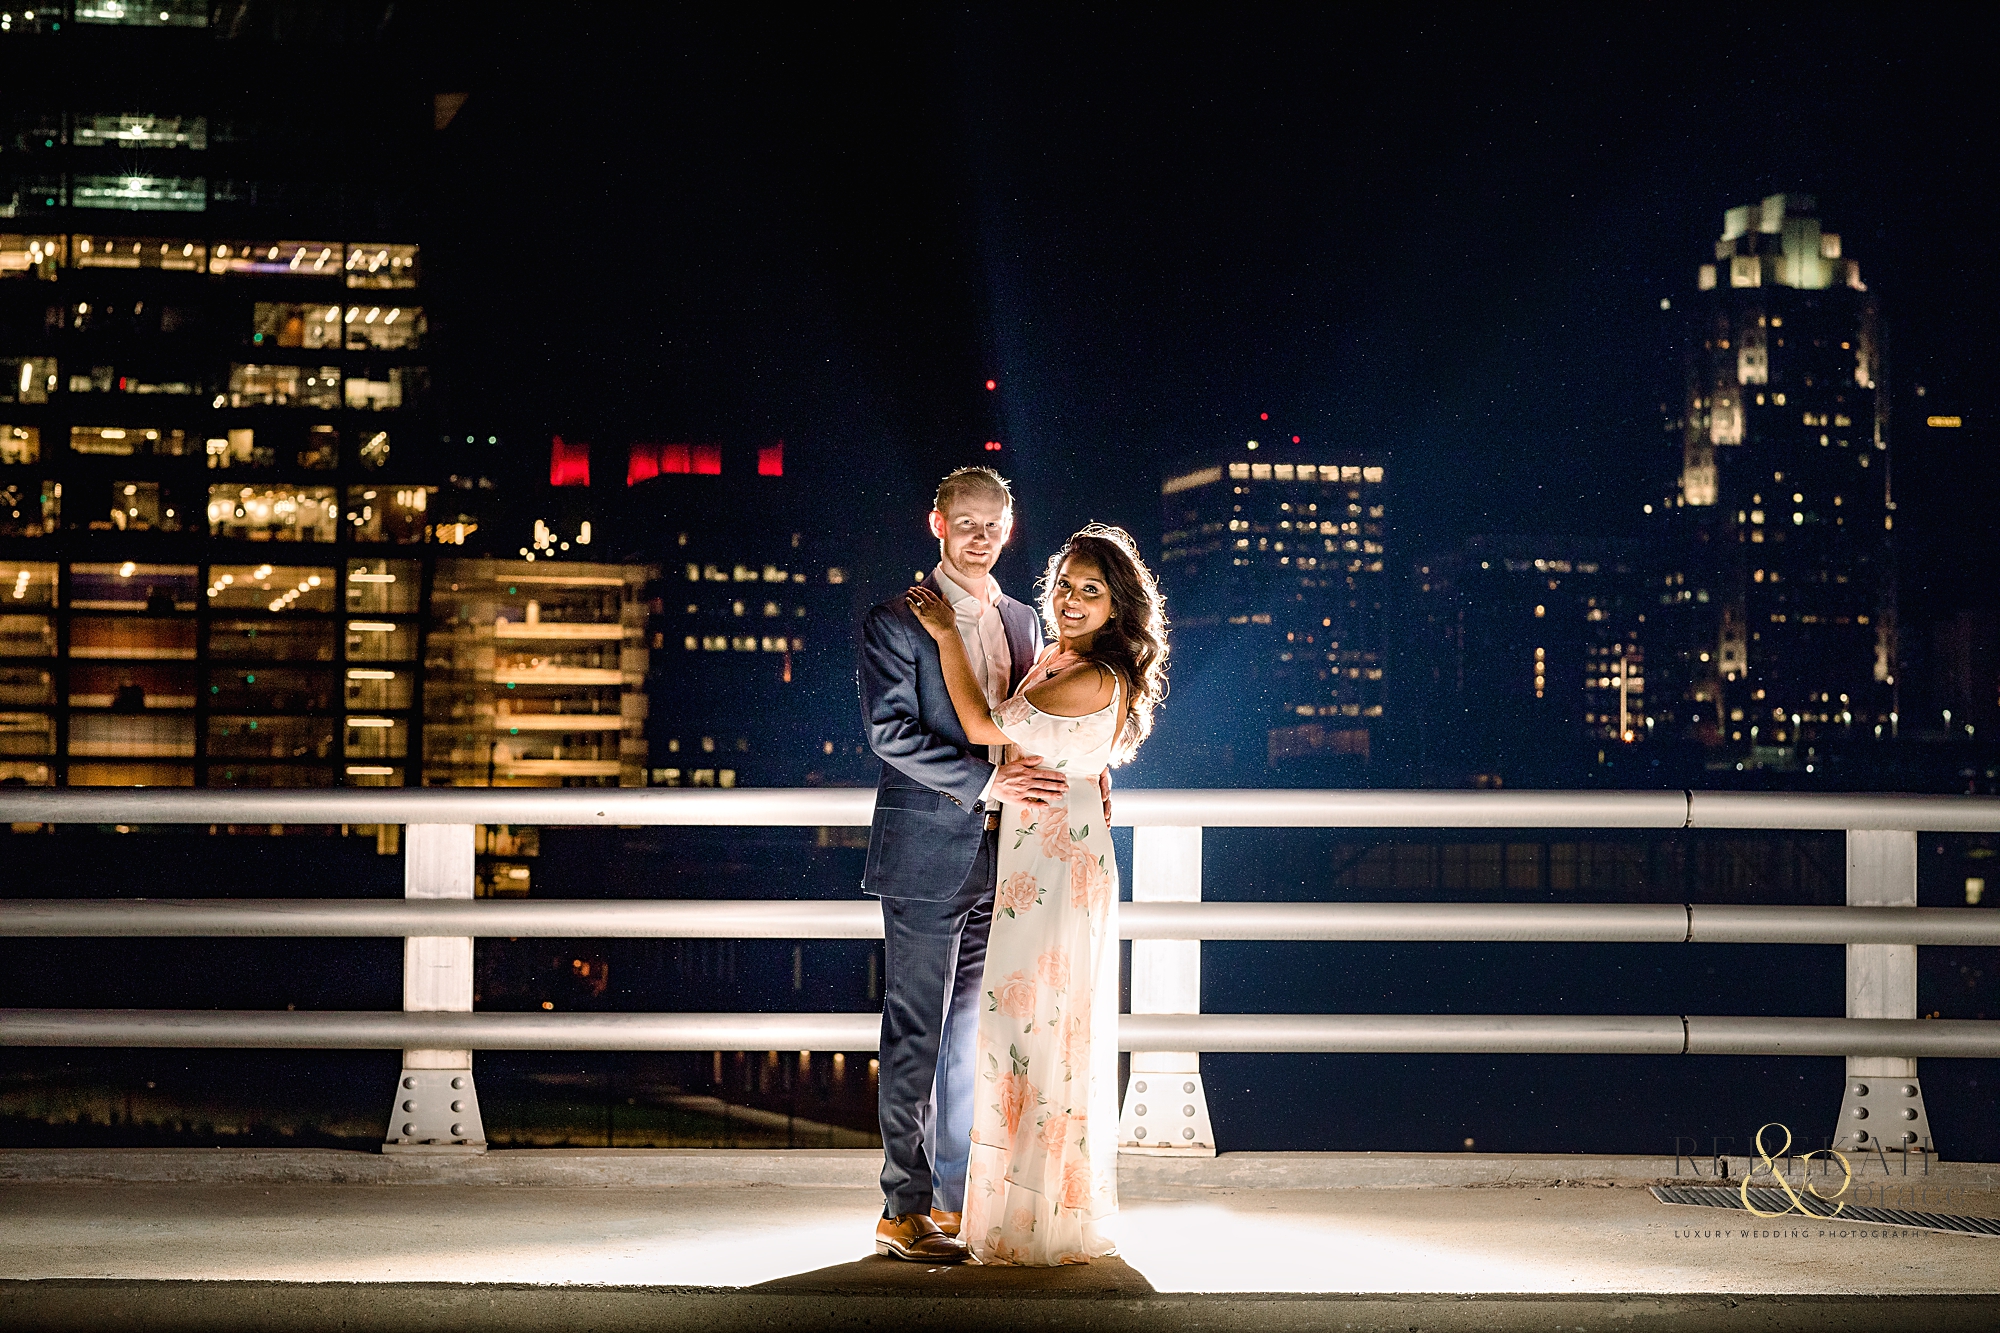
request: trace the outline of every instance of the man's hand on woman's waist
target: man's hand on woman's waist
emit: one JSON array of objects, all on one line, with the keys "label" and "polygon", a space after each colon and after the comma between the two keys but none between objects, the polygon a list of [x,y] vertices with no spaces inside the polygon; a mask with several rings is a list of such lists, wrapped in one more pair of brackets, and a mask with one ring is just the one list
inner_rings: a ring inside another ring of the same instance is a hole
[{"label": "man's hand on woman's waist", "polygon": [[1065,774],[1057,770],[1041,768],[1041,756],[1025,755],[1018,759],[1001,765],[996,773],[992,791],[996,798],[1023,804],[1045,804],[1067,801],[1068,780]]}]

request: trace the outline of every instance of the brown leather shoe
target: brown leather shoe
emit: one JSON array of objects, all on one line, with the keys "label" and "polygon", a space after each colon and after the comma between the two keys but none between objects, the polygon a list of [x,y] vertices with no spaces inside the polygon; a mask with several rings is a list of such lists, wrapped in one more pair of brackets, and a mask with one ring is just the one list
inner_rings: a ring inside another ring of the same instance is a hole
[{"label": "brown leather shoe", "polygon": [[955,1238],[959,1237],[962,1229],[962,1212],[946,1212],[933,1208],[930,1212],[931,1219],[946,1236]]},{"label": "brown leather shoe", "polygon": [[876,1232],[875,1253],[910,1261],[945,1264],[962,1262],[969,1257],[966,1247],[956,1238],[945,1233],[927,1215],[911,1213],[879,1220]]}]

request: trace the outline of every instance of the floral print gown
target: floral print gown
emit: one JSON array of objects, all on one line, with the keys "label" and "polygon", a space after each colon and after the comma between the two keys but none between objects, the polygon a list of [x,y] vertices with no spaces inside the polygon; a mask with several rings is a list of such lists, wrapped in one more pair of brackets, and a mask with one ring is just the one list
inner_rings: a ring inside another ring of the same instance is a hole
[{"label": "floral print gown", "polygon": [[1117,690],[1107,708],[1080,718],[1046,714],[1017,694],[991,715],[1013,746],[1068,774],[1071,794],[1064,805],[1005,805],[1001,826],[995,907],[987,953],[976,1052],[978,1074],[968,1186],[961,1235],[981,1262],[1038,1265],[1084,1262],[1114,1250],[1096,1225],[1116,1209],[1116,1040],[1119,982],[1117,867],[1097,781],[1113,750],[1120,701]]}]

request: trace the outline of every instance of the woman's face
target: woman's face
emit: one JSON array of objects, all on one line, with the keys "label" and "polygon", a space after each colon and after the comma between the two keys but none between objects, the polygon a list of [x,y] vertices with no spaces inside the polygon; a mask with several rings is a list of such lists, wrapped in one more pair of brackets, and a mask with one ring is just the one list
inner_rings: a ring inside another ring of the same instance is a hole
[{"label": "woman's face", "polygon": [[1113,606],[1107,583],[1097,562],[1087,556],[1073,555],[1064,560],[1057,573],[1051,602],[1055,615],[1061,639],[1086,643],[1112,614]]}]

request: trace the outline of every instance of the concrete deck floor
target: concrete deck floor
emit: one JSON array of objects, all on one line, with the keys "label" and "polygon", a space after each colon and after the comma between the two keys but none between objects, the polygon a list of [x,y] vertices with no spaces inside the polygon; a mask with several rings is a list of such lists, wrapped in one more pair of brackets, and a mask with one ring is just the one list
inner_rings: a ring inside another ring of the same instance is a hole
[{"label": "concrete deck floor", "polygon": [[[875,1152],[508,1152],[478,1158],[416,1159],[329,1152],[0,1152],[0,1327],[11,1329],[695,1329],[840,1327],[1037,1328],[1757,1328],[2000,1328],[2000,1239],[1662,1205],[1644,1187],[1672,1171],[1671,1159],[1234,1153],[1206,1162],[1123,1161],[1119,1259],[1068,1269],[931,1268],[872,1257]],[[1923,1185],[1930,1210],[2000,1217],[2000,1167],[1941,1165],[1930,1175],[1869,1180],[1895,1189]]]}]

